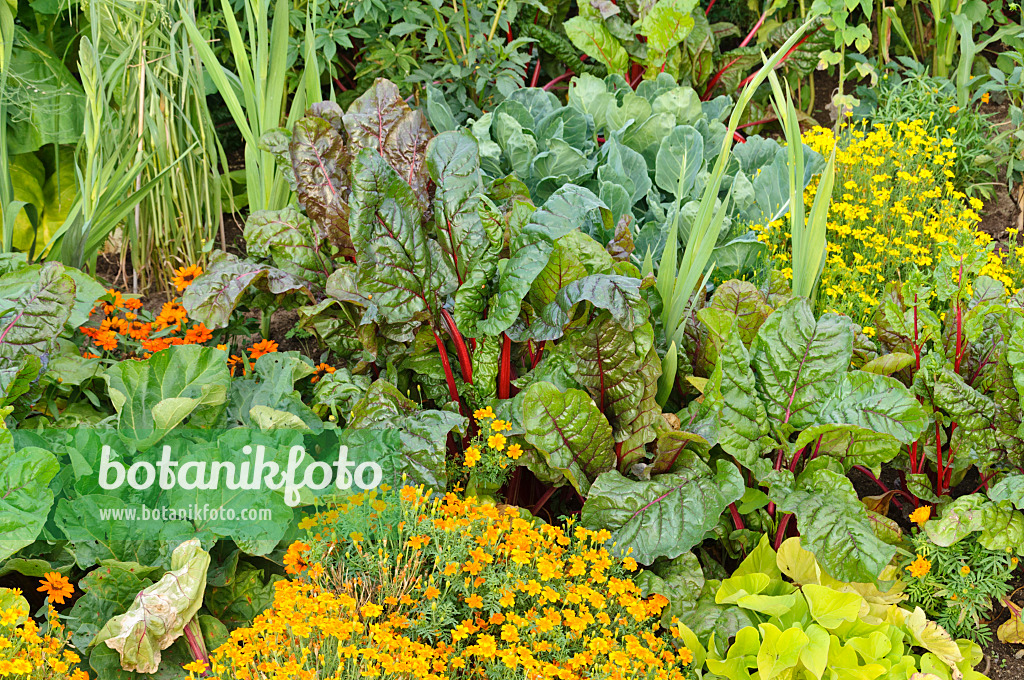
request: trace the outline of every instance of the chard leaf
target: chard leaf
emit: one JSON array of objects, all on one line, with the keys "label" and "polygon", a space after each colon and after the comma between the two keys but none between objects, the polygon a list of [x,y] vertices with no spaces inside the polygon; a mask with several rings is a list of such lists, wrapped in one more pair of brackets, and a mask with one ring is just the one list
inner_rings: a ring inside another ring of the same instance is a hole
[{"label": "chard leaf", "polygon": [[425,166],[425,162],[428,145],[433,135],[424,114],[418,110],[405,112],[389,131],[384,141],[382,155],[412,189],[423,210],[429,205],[430,199],[429,183],[430,179]]},{"label": "chard leaf", "polygon": [[766,295],[750,282],[735,280],[731,280],[723,283],[716,288],[708,307],[726,311],[736,317],[736,327],[745,346],[749,347],[753,342],[762,324],[773,312],[772,306],[768,302]]},{"label": "chard leaf", "polygon": [[923,408],[910,392],[898,381],[889,377],[861,371],[850,371],[843,376],[835,390],[821,409],[821,421],[828,423],[842,423],[855,425],[867,430],[890,435],[900,442],[910,444],[918,439],[928,424],[928,420]]},{"label": "chard leaf", "polygon": [[795,514],[803,546],[812,552],[828,573],[838,579],[850,582],[874,582],[895,554],[895,549],[876,537],[866,509],[859,500],[849,479],[833,471],[819,468],[805,472],[798,480],[796,489],[777,502],[779,509]]},{"label": "chard leaf", "polygon": [[[331,272],[330,251],[314,232],[313,223],[295,208],[289,206],[281,210],[256,211],[250,214],[245,223],[244,234],[248,255],[271,260],[276,267],[305,281],[315,282],[323,287]],[[347,230],[347,217],[346,213],[346,234]]]},{"label": "chard leaf", "polygon": [[629,63],[629,56],[617,39],[613,36],[603,22],[581,16],[577,16],[566,21],[563,26],[566,33],[572,43],[586,55],[590,56],[606,66],[612,73],[624,73]]},{"label": "chard leaf", "polygon": [[0,357],[13,358],[22,352],[37,355],[48,353],[57,337],[62,334],[65,324],[71,316],[76,298],[76,282],[59,263],[52,262],[39,266],[25,267],[0,277]]},{"label": "chard leaf", "polygon": [[537,210],[530,214],[528,223],[517,233],[513,234],[510,248],[511,258],[501,264],[498,294],[491,301],[488,318],[478,323],[478,329],[488,335],[497,336],[509,328],[518,318],[522,303],[537,276],[543,271],[554,248],[555,241],[579,227],[590,212],[606,208],[597,196],[587,189],[574,185],[567,185],[560,188]]},{"label": "chard leaf", "polygon": [[568,389],[563,393],[549,382],[535,382],[523,393],[522,400],[525,439],[541,453],[550,468],[562,472],[578,492],[584,496],[590,491],[592,482],[602,473],[614,469],[616,462],[611,427],[590,396],[580,390]]},{"label": "chard leaf", "polygon": [[343,124],[353,146],[357,149],[372,149],[382,156],[385,154],[385,142],[388,135],[401,118],[411,110],[402,98],[396,85],[387,79],[377,78],[371,87],[353,102],[343,116]]},{"label": "chard leaf", "polygon": [[352,176],[353,185],[351,223],[352,238],[357,252],[359,289],[371,295],[379,317],[390,323],[406,322],[425,310],[433,320],[439,312],[441,303],[458,285],[450,265],[438,243],[427,237],[417,200],[411,188],[381,156],[372,150],[364,148],[354,160]]},{"label": "chard leaf", "polygon": [[720,391],[718,395],[711,395],[712,400],[719,401],[721,412],[718,439],[723,449],[747,467],[751,466],[769,446],[769,425],[764,405],[757,396],[754,374],[750,366],[750,357],[741,339],[741,331],[735,326],[729,334],[721,351],[716,369],[720,382]]},{"label": "chard leaf", "polygon": [[729,504],[743,496],[744,484],[736,465],[720,460],[715,473],[693,453],[685,451],[677,462],[676,472],[660,475],[648,481],[632,481],[614,470],[601,475],[593,485],[582,512],[582,521],[587,527],[611,529],[617,550],[624,554],[630,547],[633,555],[640,563],[649,564],[659,557],[674,559],[702,541],[705,533],[717,524],[721,514]]},{"label": "chard leaf", "polygon": [[658,0],[642,18],[640,24],[640,31],[647,39],[649,45],[658,52],[665,53],[676,46],[685,39],[694,26],[694,20],[691,16],[691,12],[697,4],[694,0]]},{"label": "chard leaf", "polygon": [[458,283],[453,314],[456,324],[463,332],[474,333],[476,321],[482,316],[486,303],[486,290],[497,269],[498,254],[503,243],[502,232],[493,219],[483,220],[480,212],[490,209],[484,198],[477,143],[467,131],[443,133],[432,140],[427,150],[426,166],[437,188],[434,197],[434,225],[441,248],[451,260]]},{"label": "chard leaf", "polygon": [[69,628],[73,631],[72,640],[78,650],[85,650],[90,646],[103,625],[112,618],[127,611],[138,593],[154,582],[147,576],[160,568],[146,567],[134,562],[107,561],[101,568],[91,571],[80,580],[78,586],[83,593],[69,613]]},{"label": "chard leaf", "polygon": [[1018,554],[1024,554],[1024,514],[1016,510],[1007,502],[1001,503],[989,503],[983,507],[983,519],[979,536],[979,543],[988,550],[1011,552]]},{"label": "chard leaf", "polygon": [[210,555],[202,549],[199,540],[194,539],[181,544],[172,554],[171,569],[156,583],[143,589],[136,597],[127,612],[108,621],[96,638],[97,644],[102,642],[120,654],[122,669],[140,673],[156,673],[160,666],[161,652],[183,634],[183,630],[196,614],[201,606],[206,583],[206,573],[210,563]]},{"label": "chard leaf", "polygon": [[806,300],[798,298],[779,309],[766,320],[759,330],[753,358],[753,366],[757,379],[757,389],[769,417],[780,424],[802,429],[818,421],[823,407],[829,396],[835,392],[848,368],[852,354],[853,334],[849,318],[824,313],[816,322]]},{"label": "chard leaf", "polygon": [[590,302],[594,308],[607,310],[612,321],[621,326],[628,332],[646,322],[649,310],[640,293],[640,280],[635,278],[617,275],[596,274],[573,281],[559,290],[552,302],[546,306],[529,330],[534,340],[552,340],[561,337],[565,327],[570,321],[570,312],[581,302]]},{"label": "chard leaf", "polygon": [[226,353],[218,349],[193,345],[173,346],[154,354],[147,360],[121,362],[114,365],[104,376],[111,400],[118,415],[118,430],[123,437],[136,441],[140,450],[154,444],[189,417],[199,417],[210,423],[221,410],[226,399],[230,376],[226,363]]},{"label": "chard leaf", "polygon": [[408,475],[409,483],[420,484],[436,489],[444,488],[447,483],[445,456],[448,433],[464,427],[465,419],[457,413],[446,411],[421,409],[417,403],[401,394],[397,388],[382,379],[372,383],[364,397],[353,407],[348,426],[350,430],[369,429],[398,431],[402,447],[395,454],[391,466],[397,479],[401,479],[403,474]]},{"label": "chard leaf", "polygon": [[348,257],[354,254],[350,233],[348,195],[350,191],[348,172],[351,158],[340,134],[326,119],[308,116],[297,121],[288,147],[297,187],[298,200],[316,227],[314,244],[325,240],[338,248],[340,257]]},{"label": "chard leaf", "polygon": [[211,258],[208,269],[193,281],[182,295],[181,302],[191,319],[204,323],[208,328],[217,329],[227,326],[233,313],[245,294],[251,290],[257,290],[280,296],[290,293],[302,293],[313,300],[307,283],[282,270],[248,261],[229,253],[217,252]]},{"label": "chard leaf", "polygon": [[900,442],[893,436],[855,425],[847,424],[826,424],[813,426],[801,432],[793,447],[795,451],[808,446],[819,455],[826,455],[840,460],[847,472],[855,465],[862,465],[876,471],[881,464],[889,461],[900,452]]}]

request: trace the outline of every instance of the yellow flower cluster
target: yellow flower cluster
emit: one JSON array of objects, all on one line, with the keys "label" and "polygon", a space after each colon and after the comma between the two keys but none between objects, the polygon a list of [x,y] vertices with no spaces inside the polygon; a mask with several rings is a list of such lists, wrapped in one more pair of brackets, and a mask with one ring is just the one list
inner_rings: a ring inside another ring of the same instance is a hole
[{"label": "yellow flower cluster", "polygon": [[36,622],[28,616],[27,605],[17,591],[4,591],[14,597],[4,598],[0,591],[0,598],[8,602],[12,600],[16,603],[0,610],[0,678],[12,680],[88,680],[88,673],[75,667],[81,662],[80,656],[68,647],[68,638],[55,610],[49,609],[49,631],[44,634]]},{"label": "yellow flower cluster", "polygon": [[[381,528],[383,537],[375,541],[328,538],[347,529],[326,525],[357,510],[350,503],[317,516],[313,550],[322,560],[311,563],[299,580],[278,582],[274,606],[256,618],[252,626],[232,632],[230,641],[213,652],[212,670],[217,680],[378,678],[412,680],[513,679],[682,679],[688,677],[692,654],[658,635],[665,597],[644,598],[626,572],[637,569],[635,560],[615,558],[603,547],[609,535],[570,524],[568,530],[525,519],[516,509],[448,495],[432,499],[429,492],[407,486],[395,498],[401,522]],[[354,573],[350,566],[363,560],[364,568]],[[368,495],[358,501],[382,502]]]},{"label": "yellow flower cluster", "polygon": [[[951,130],[931,130],[924,121],[917,120],[892,126],[849,124],[842,126],[836,156],[836,177],[828,221],[827,258],[819,287],[820,310],[846,314],[872,334],[869,320],[882,299],[885,287],[915,267],[928,271],[938,263],[940,249],[955,241],[958,233],[974,233],[979,247],[991,243],[990,235],[977,231],[982,203],[956,190],[951,181],[957,155]],[[790,279],[792,275],[789,225],[786,219],[753,227],[760,241],[768,245],[771,257]],[[1006,265],[1001,254],[989,253],[989,261],[981,273],[993,277],[1015,292],[1021,285],[1019,268]],[[807,145],[827,158],[836,144],[836,137],[831,129],[816,127],[802,136]],[[816,180],[805,191],[805,203],[810,206],[817,188]]]}]

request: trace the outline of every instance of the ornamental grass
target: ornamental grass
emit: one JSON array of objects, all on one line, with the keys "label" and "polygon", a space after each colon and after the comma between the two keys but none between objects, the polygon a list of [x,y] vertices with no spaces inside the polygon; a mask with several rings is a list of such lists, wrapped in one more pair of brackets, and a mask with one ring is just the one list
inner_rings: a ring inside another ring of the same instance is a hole
[{"label": "ornamental grass", "polygon": [[289,677],[310,680],[361,678],[445,680],[469,678],[508,679],[682,679],[690,676],[691,651],[675,645],[658,624],[668,600],[658,595],[645,599],[628,574],[638,567],[632,557],[617,558],[604,548],[609,533],[592,531],[569,522],[565,529],[527,518],[514,508],[448,494],[438,498],[411,486],[398,493],[361,495],[303,522],[310,538],[293,544],[285,561],[295,580],[278,582],[274,605],[248,627],[237,631],[212,656],[213,677],[222,680]]},{"label": "ornamental grass", "polygon": [[[958,191],[953,184],[957,150],[953,137],[955,129],[933,129],[920,119],[888,126],[847,123],[840,128],[834,192],[828,218],[827,257],[818,290],[819,310],[847,314],[871,336],[874,330],[867,323],[882,299],[887,283],[899,281],[915,267],[925,270],[935,267],[942,249],[955,242],[959,233],[973,234],[978,247],[989,249],[988,262],[981,273],[1001,281],[1013,293],[1022,286],[1018,249],[1014,238],[1006,251],[996,252],[990,235],[979,230],[981,202]],[[766,224],[753,227],[760,241],[767,244],[771,258],[789,279],[792,275],[787,219]],[[816,127],[802,135],[805,144],[826,157],[838,141],[831,129]],[[806,190],[807,202],[813,199],[818,182],[813,181]]]}]

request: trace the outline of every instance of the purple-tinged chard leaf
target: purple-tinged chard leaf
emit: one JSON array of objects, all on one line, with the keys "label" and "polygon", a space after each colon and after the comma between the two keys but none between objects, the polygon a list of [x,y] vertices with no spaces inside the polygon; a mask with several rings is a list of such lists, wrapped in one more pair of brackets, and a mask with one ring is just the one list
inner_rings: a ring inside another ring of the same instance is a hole
[{"label": "purple-tinged chard leaf", "polygon": [[425,162],[428,144],[433,136],[424,114],[418,110],[405,113],[389,131],[384,141],[382,155],[412,189],[423,210],[428,210],[430,203],[430,178],[425,167]]},{"label": "purple-tinged chard leaf", "polygon": [[399,120],[412,110],[402,98],[396,85],[387,79],[378,78],[371,87],[352,103],[343,117],[343,124],[355,149],[372,149],[385,156],[385,143],[388,135]]},{"label": "purple-tinged chard leaf", "polygon": [[21,268],[0,278],[0,357],[12,359],[22,353],[37,355],[48,353],[57,337],[63,332],[65,324],[71,316],[76,298],[76,283],[60,263],[51,262],[43,265]]},{"label": "purple-tinged chard leaf", "polygon": [[313,302],[307,283],[284,271],[267,265],[257,264],[228,253],[218,252],[213,255],[206,271],[194,280],[182,295],[181,302],[191,319],[204,323],[208,328],[217,329],[227,326],[233,313],[245,294],[251,290],[257,290],[280,296],[290,293],[303,293]]},{"label": "purple-tinged chard leaf", "polygon": [[297,184],[298,199],[315,226],[315,243],[326,241],[338,248],[339,256],[347,257],[353,254],[349,222],[350,217],[348,168],[351,162],[350,151],[346,148],[342,137],[326,119],[315,117],[304,117],[296,123],[289,147],[291,162]]},{"label": "purple-tinged chard leaf", "polygon": [[331,272],[332,267],[330,250],[322,238],[315,232],[313,223],[304,215],[291,206],[278,210],[257,211],[250,214],[245,223],[244,236],[249,256],[270,259],[276,267],[300,279],[323,286]]},{"label": "purple-tinged chard leaf", "polygon": [[444,301],[459,285],[438,241],[428,238],[416,198],[411,188],[379,154],[364,148],[354,160],[352,177],[353,185],[351,223],[352,237],[357,253],[359,289],[374,301],[379,317],[390,323],[402,323],[425,311],[435,320]]}]

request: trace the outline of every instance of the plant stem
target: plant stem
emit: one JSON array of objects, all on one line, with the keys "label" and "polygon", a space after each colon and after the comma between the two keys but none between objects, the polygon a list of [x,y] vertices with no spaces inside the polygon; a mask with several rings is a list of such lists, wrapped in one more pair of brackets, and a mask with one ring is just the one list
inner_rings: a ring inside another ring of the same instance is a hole
[{"label": "plant stem", "polygon": [[783,541],[788,523],[791,517],[793,516],[792,513],[786,513],[780,520],[774,543],[774,549],[778,551]]},{"label": "plant stem", "polygon": [[730,513],[736,529],[741,530],[745,528],[744,523],[736,507],[735,502],[734,502],[729,505]]},{"label": "plant stem", "polygon": [[459,404],[461,411],[462,407],[446,347],[441,338],[435,330],[431,329],[441,358],[451,399]]}]

